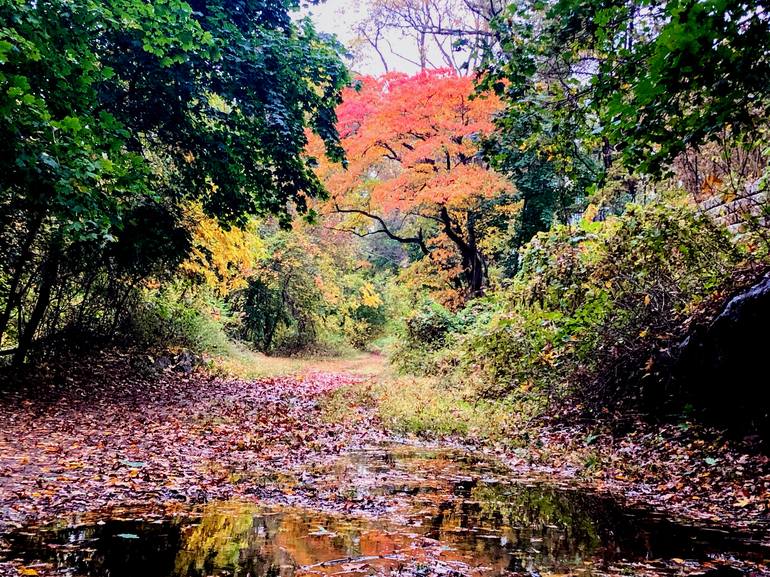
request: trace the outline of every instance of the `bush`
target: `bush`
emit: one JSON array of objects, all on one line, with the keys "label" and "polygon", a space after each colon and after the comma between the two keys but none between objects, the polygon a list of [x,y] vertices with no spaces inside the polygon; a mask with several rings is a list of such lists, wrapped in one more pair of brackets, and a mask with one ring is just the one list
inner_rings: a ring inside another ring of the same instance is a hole
[{"label": "bush", "polygon": [[227,327],[234,323],[223,303],[199,294],[187,296],[180,285],[173,285],[161,290],[147,292],[131,318],[130,325],[131,336],[144,346],[165,348],[177,346],[187,348],[199,354],[224,354],[229,352],[233,345],[227,334]]},{"label": "bush", "polygon": [[431,300],[427,299],[416,307],[414,311],[406,316],[401,326],[397,328],[398,340],[391,356],[393,364],[400,372],[418,375],[434,374],[441,371],[439,368],[445,361],[441,353],[445,351],[449,342],[461,329],[462,325],[459,318],[453,313],[441,305]]},{"label": "bush", "polygon": [[375,307],[359,306],[351,311],[349,315],[342,318],[342,333],[347,341],[355,348],[359,350],[365,350],[369,348],[373,342],[383,335],[387,319],[382,307]]},{"label": "bush", "polygon": [[556,227],[535,237],[523,250],[520,269],[508,287],[477,301],[455,315],[432,302],[423,304],[407,319],[394,352],[394,363],[403,373],[442,375],[446,382],[465,383],[479,395],[490,398],[528,399],[541,409],[572,394],[585,406],[604,407],[616,402],[635,402],[646,392],[645,384],[655,382],[656,359],[674,344],[687,320],[705,301],[721,293],[742,259],[729,233],[686,206],[661,202],[646,206],[631,206],[621,215],[602,222],[583,221],[577,225]]},{"label": "bush", "polygon": [[463,370],[478,383],[477,388],[484,394],[504,395],[517,390],[534,390],[552,399],[566,392],[579,392],[584,400],[592,397],[603,404],[629,396],[631,383],[636,383],[652,369],[648,361],[653,353],[665,347],[677,328],[702,300],[718,291],[735,269],[740,257],[727,232],[685,207],[657,204],[644,207],[632,206],[621,216],[602,223],[583,222],[577,230],[563,225],[536,237],[523,252],[522,268],[511,289],[498,297],[507,300],[506,311],[497,315],[492,322],[475,325],[463,340]]}]

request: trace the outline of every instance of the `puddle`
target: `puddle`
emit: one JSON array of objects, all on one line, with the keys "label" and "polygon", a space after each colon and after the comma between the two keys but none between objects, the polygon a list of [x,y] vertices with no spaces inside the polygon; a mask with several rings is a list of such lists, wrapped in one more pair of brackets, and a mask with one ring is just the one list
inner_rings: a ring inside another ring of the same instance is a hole
[{"label": "puddle", "polygon": [[195,514],[153,521],[111,518],[75,527],[51,527],[6,535],[5,563],[0,568],[24,568],[29,574],[79,575],[121,577],[201,577],[213,575],[264,577],[363,575],[445,576],[538,575],[668,575],[705,574],[724,577],[766,573],[770,550],[762,535],[740,534],[680,524],[643,512],[626,510],[606,496],[567,487],[558,487],[536,479],[511,479],[494,462],[475,459],[461,453],[397,448],[361,452],[309,471],[302,483],[324,503],[345,503],[370,514],[342,514],[295,507],[266,507],[237,502],[213,503]]}]

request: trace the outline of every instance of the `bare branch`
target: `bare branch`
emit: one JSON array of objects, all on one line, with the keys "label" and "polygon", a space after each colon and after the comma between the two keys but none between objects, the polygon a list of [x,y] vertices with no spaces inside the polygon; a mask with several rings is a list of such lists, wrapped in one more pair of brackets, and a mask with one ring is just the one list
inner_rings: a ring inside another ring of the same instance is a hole
[{"label": "bare branch", "polygon": [[367,236],[375,234],[384,234],[391,239],[403,244],[414,244],[418,246],[425,255],[430,255],[430,251],[425,243],[423,235],[422,229],[419,230],[417,236],[411,237],[406,237],[400,236],[391,231],[383,218],[379,216],[360,209],[344,209],[335,204],[335,211],[342,214],[359,214],[375,221],[382,227],[380,229],[366,233],[358,233],[358,237],[362,235]]}]

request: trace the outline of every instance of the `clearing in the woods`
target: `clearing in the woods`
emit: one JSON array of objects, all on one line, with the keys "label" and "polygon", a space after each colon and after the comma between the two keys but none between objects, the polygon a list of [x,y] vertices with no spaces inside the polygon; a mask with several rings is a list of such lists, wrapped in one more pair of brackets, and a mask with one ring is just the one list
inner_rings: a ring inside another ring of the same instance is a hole
[{"label": "clearing in the woods", "polygon": [[[580,475],[568,456],[571,430],[548,430],[530,449],[530,454],[443,437],[429,442],[393,435],[380,423],[376,398],[386,369],[378,355],[331,361],[267,361],[262,370],[275,372],[288,365],[294,374],[243,380],[163,369],[129,353],[110,353],[64,376],[56,374],[3,395],[0,405],[0,508],[3,532],[0,574],[43,575],[275,575],[404,574],[408,575],[577,574],[701,574],[708,571],[762,573],[770,550],[756,524],[730,508],[729,486],[694,463],[676,463],[693,448],[680,439],[670,439],[671,453],[645,446],[643,434],[614,446],[617,459],[670,459],[666,478],[690,477],[693,494],[683,494],[680,488],[648,487],[649,478],[627,478],[611,468],[591,478]],[[741,459],[723,449],[719,459]],[[710,496],[696,506],[699,490]]]}]

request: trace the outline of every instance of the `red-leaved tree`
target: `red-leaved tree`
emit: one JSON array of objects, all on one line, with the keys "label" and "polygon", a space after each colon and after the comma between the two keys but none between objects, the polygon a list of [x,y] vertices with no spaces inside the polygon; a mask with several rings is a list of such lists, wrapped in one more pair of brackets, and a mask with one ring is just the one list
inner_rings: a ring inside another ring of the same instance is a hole
[{"label": "red-leaved tree", "polygon": [[392,72],[379,78],[359,77],[357,87],[348,89],[337,111],[342,142],[349,163],[347,169],[324,161],[318,168],[331,194],[333,212],[348,217],[340,224],[360,236],[381,234],[399,242],[417,246],[426,257],[446,261],[444,268],[455,267],[454,278],[471,297],[481,294],[488,279],[487,261],[479,242],[480,209],[486,201],[512,192],[510,183],[483,163],[479,151],[479,138],[493,129],[492,120],[501,103],[493,97],[473,97],[473,81],[448,70],[422,72],[412,76]]}]

